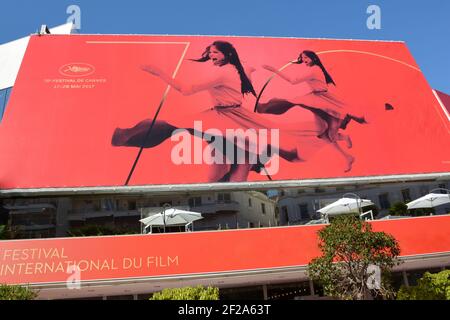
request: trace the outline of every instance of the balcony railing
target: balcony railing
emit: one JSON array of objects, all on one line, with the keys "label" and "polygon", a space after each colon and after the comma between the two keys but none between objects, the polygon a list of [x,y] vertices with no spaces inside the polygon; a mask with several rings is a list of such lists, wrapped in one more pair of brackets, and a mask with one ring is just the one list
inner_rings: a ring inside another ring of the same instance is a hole
[{"label": "balcony railing", "polygon": [[204,213],[217,213],[221,211],[239,211],[240,207],[240,206],[239,202],[233,201],[217,201],[213,203],[203,203],[200,205],[191,206],[190,209],[192,211],[196,211]]},{"label": "balcony railing", "polygon": [[110,211],[98,211],[88,210],[90,211],[71,213],[68,216],[68,220],[71,221],[83,221],[87,219],[93,218],[97,218],[106,217],[112,216],[116,218],[123,217],[128,217],[135,216],[139,218],[141,214],[140,210],[132,210]]}]

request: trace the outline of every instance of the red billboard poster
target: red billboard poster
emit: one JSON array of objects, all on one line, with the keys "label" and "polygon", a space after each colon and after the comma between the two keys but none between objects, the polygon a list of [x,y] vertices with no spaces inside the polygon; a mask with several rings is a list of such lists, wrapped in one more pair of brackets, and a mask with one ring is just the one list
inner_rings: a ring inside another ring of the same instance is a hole
[{"label": "red billboard poster", "polygon": [[0,126],[0,185],[1,189],[60,187],[125,186],[229,182],[244,183],[329,178],[345,178],[437,173],[448,172],[450,165],[449,120],[404,43],[394,42],[240,37],[166,36],[49,35],[31,38],[12,96]]}]

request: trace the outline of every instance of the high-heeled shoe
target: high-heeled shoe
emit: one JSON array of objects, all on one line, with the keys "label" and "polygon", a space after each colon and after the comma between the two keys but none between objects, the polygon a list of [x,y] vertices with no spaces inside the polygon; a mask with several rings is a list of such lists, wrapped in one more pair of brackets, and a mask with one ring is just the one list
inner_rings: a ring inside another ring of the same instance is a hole
[{"label": "high-heeled shoe", "polygon": [[387,111],[394,110],[394,108],[391,104],[387,103],[385,103],[385,110]]},{"label": "high-heeled shoe", "polygon": [[128,140],[125,134],[124,133],[124,129],[118,128],[116,128],[114,132],[112,137],[111,144],[113,146],[122,146],[126,145],[127,140]]},{"label": "high-heeled shoe", "polygon": [[352,170],[353,162],[354,164],[355,158],[353,156],[349,156],[346,169],[345,168],[344,172],[348,172]]},{"label": "high-heeled shoe", "polygon": [[352,120],[360,124],[368,124],[368,123],[364,116],[362,117],[358,117],[350,114],[346,114],[346,115],[342,121],[341,120],[340,129],[341,129],[345,130],[347,126],[350,122]]},{"label": "high-heeled shoe", "polygon": [[265,167],[265,165],[258,160],[256,164],[252,165],[252,168],[251,166],[250,171],[253,171],[257,173],[261,173],[262,171]]},{"label": "high-heeled shoe", "polygon": [[351,115],[349,115],[351,119],[361,124],[368,124],[368,123],[365,118],[363,115],[363,117],[359,117]]},{"label": "high-heeled shoe", "polygon": [[346,114],[346,115],[342,121],[341,120],[340,129],[341,129],[345,130],[348,124],[351,120],[351,118],[349,114]]}]

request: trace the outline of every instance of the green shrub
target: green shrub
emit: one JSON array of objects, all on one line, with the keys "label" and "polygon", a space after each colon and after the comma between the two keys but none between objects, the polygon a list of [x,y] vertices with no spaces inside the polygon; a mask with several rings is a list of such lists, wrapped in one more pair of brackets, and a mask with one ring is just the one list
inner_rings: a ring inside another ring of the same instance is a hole
[{"label": "green shrub", "polygon": [[[310,278],[322,285],[325,295],[336,299],[353,300],[359,300],[375,298],[390,299],[395,293],[387,280],[387,276],[392,268],[399,263],[397,258],[400,253],[400,248],[396,239],[391,235],[384,232],[376,232],[372,230],[372,225],[351,215],[339,216],[330,221],[329,225],[317,231],[319,239],[319,248],[322,255],[313,259],[308,266],[308,274]],[[379,287],[375,289],[369,287],[368,282],[371,275],[367,271],[370,265],[378,266],[381,272]]]},{"label": "green shrub", "polygon": [[113,227],[105,226],[91,225],[87,225],[82,227],[76,228],[72,228],[68,233],[68,235],[74,237],[97,236],[115,235],[132,234],[136,234],[136,231],[129,230],[122,228]]},{"label": "green shrub", "polygon": [[428,216],[431,214],[435,214],[435,208],[420,208],[418,209],[414,209],[410,210],[410,215],[413,216]]},{"label": "green shrub", "polygon": [[219,289],[216,287],[210,287],[210,286],[206,288],[200,285],[196,287],[187,287],[181,288],[165,289],[160,292],[155,293],[149,300],[219,300]]},{"label": "green shrub", "polygon": [[450,270],[445,270],[436,274],[432,274],[427,271],[422,278],[418,280],[417,286],[413,286],[409,287],[402,286],[397,294],[397,300],[450,300]]},{"label": "green shrub", "polygon": [[17,233],[18,233],[17,229],[12,229],[5,225],[0,225],[0,240],[4,240],[13,239],[17,238]]},{"label": "green shrub", "polygon": [[389,209],[389,215],[394,216],[405,216],[409,215],[408,208],[406,204],[402,202],[400,202],[393,204]]},{"label": "green shrub", "polygon": [[37,297],[37,293],[29,288],[17,285],[7,285],[3,284],[5,285],[0,285],[0,300],[33,300]]},{"label": "green shrub", "polygon": [[6,226],[4,225],[0,225],[0,239],[7,239],[7,233]]}]

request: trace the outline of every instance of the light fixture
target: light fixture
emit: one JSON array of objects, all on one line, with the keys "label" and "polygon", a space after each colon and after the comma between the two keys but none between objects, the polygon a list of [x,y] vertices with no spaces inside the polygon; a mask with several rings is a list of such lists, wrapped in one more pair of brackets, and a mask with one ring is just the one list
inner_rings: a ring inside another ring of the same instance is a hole
[{"label": "light fixture", "polygon": [[51,33],[47,25],[43,24],[43,26],[42,24],[38,33],[39,37],[40,36],[47,34],[51,34]]}]

